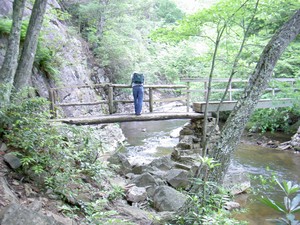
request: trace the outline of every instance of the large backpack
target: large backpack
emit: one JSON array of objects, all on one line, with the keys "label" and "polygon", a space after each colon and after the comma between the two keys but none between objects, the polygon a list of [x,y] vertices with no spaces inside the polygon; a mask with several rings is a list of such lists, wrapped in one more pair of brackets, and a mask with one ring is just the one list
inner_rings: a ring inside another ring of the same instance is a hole
[{"label": "large backpack", "polygon": [[144,83],[144,75],[139,73],[134,73],[133,75],[132,82],[136,84],[140,84]]}]

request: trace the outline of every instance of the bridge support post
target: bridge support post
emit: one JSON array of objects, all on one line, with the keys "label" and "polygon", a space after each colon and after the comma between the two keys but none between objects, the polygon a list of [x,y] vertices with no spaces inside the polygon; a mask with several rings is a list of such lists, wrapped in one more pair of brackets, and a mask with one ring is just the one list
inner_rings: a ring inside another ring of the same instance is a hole
[{"label": "bridge support post", "polygon": [[110,85],[108,89],[108,102],[109,114],[113,114],[113,87]]},{"label": "bridge support post", "polygon": [[208,86],[207,81],[204,81],[204,99],[206,102],[208,91]]},{"label": "bridge support post", "polygon": [[187,90],[186,94],[187,92],[186,97],[186,102],[187,112],[189,112],[190,104],[190,82],[187,82]]},{"label": "bridge support post", "polygon": [[152,112],[153,112],[153,102],[154,104],[153,95],[153,88],[150,87],[149,90],[149,111]]},{"label": "bridge support post", "polygon": [[55,90],[51,89],[49,91],[50,109],[50,112],[53,117],[53,118],[57,118],[57,113],[55,105],[55,100],[56,102],[55,97]]}]

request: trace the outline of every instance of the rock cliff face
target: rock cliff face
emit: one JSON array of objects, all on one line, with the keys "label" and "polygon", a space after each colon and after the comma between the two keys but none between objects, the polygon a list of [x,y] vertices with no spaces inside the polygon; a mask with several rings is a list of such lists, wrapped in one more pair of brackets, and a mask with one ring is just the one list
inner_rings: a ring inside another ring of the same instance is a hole
[{"label": "rock cliff face", "polygon": [[[56,91],[56,96],[57,100],[62,103],[93,102],[103,98],[104,94],[102,90],[96,92],[94,88],[76,88],[76,86],[90,85],[93,84],[91,77],[97,77],[98,82],[108,82],[108,79],[105,77],[104,70],[97,68],[89,62],[93,62],[92,57],[86,44],[72,27],[67,25],[67,23],[56,18],[55,14],[51,13],[53,10],[60,9],[59,3],[55,0],[49,0],[48,3],[47,13],[42,32],[44,38],[42,45],[49,48],[53,54],[54,65],[58,72],[53,78],[49,79],[49,75],[35,67],[32,73],[32,84],[37,90],[38,95],[49,99],[49,88],[63,88]],[[101,114],[106,110],[104,106],[98,105],[92,106],[72,106],[64,107],[60,112],[61,115],[69,117],[92,115],[97,115]],[[1,0],[0,17],[10,17],[12,12],[12,0]],[[2,65],[6,47],[7,37],[2,36],[0,39],[0,66]],[[31,5],[26,5],[25,16],[27,18],[30,14]]]}]

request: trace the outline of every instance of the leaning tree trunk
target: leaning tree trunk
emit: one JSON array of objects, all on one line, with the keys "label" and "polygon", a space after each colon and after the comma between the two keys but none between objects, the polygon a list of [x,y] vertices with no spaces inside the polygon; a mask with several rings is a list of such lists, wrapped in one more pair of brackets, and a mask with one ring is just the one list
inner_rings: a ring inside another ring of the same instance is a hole
[{"label": "leaning tree trunk", "polygon": [[0,84],[5,84],[5,89],[0,98],[0,107],[9,102],[12,87],[14,79],[15,72],[17,68],[17,64],[19,53],[20,38],[21,34],[22,19],[26,0],[14,0],[13,5],[12,25],[9,38],[5,56],[4,61],[0,70]]},{"label": "leaning tree trunk", "polygon": [[47,0],[35,0],[27,31],[25,40],[24,45],[20,59],[15,76],[14,84],[16,91],[20,91],[23,87],[27,87],[29,85],[30,77],[31,77],[33,64],[36,51],[38,42],[38,37],[41,29],[44,16],[46,9],[47,4]]},{"label": "leaning tree trunk", "polygon": [[249,82],[241,98],[237,103],[226,122],[221,132],[219,141],[213,151],[212,157],[221,163],[221,166],[215,168],[211,175],[210,179],[221,183],[229,165],[231,156],[238,144],[245,127],[261,96],[267,87],[268,83],[272,76],[273,70],[278,60],[286,48],[296,37],[300,32],[300,10],[297,10],[293,17],[280,28],[264,49],[253,73],[250,77]]}]

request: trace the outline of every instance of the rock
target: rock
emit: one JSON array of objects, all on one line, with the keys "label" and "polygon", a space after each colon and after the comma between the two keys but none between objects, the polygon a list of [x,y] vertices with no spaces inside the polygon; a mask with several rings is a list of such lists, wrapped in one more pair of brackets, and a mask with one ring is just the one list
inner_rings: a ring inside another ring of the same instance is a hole
[{"label": "rock", "polygon": [[188,197],[178,191],[168,186],[160,186],[155,189],[153,199],[153,204],[155,209],[160,212],[163,211],[175,211],[182,207],[186,201]]},{"label": "rock", "polygon": [[230,173],[226,174],[224,179],[223,186],[227,189],[229,189],[232,195],[236,195],[244,192],[251,187],[251,185],[249,177],[246,173],[237,171],[238,172]]},{"label": "rock", "polygon": [[57,221],[65,225],[77,225],[77,223],[73,220],[69,218],[64,217],[53,213],[54,212],[46,211],[45,214],[46,215],[49,217],[52,217]]},{"label": "rock", "polygon": [[5,206],[11,203],[16,203],[18,202],[18,198],[16,196],[11,190],[8,186],[7,182],[4,177],[0,177],[0,205]]},{"label": "rock", "polygon": [[149,165],[149,166],[154,167],[155,167],[160,170],[168,170],[172,168],[174,164],[170,157],[171,156],[164,156],[157,159],[154,159]]},{"label": "rock", "polygon": [[240,204],[236,202],[230,201],[231,202],[227,202],[224,204],[224,208],[229,211],[231,211],[235,209],[239,209],[240,208]]},{"label": "rock", "polygon": [[147,198],[147,192],[145,187],[140,187],[134,186],[130,188],[127,192],[126,197],[129,202],[135,202],[133,203],[145,201]]},{"label": "rock", "polygon": [[152,167],[151,167],[144,165],[136,165],[138,166],[134,166],[132,169],[132,173],[137,174],[139,174],[148,173],[146,172],[150,173],[156,170]]},{"label": "rock", "polygon": [[171,131],[170,136],[172,138],[178,138],[180,135],[180,131],[183,129],[180,127]]},{"label": "rock", "polygon": [[1,210],[0,215],[0,219],[1,225],[53,225],[64,225],[64,224],[57,221],[53,218],[49,217],[28,209],[18,204],[14,203],[12,203],[12,204],[8,206]]},{"label": "rock", "polygon": [[193,141],[196,137],[192,135],[185,135],[180,137],[180,141],[177,145],[176,147],[180,149],[193,149],[193,145],[194,141]]},{"label": "rock", "polygon": [[108,159],[109,163],[113,164],[118,166],[118,168],[115,168],[116,172],[120,174],[125,175],[130,172],[131,172],[131,165],[125,155],[120,153],[117,153],[113,155]]},{"label": "rock", "polygon": [[21,162],[19,158],[12,153],[8,153],[4,155],[4,161],[13,169],[17,169],[21,167]]},{"label": "rock", "polygon": [[[142,209],[135,207],[127,205],[129,204],[123,205],[125,204],[119,205],[121,204],[117,203],[117,210],[120,214],[124,215],[133,222],[134,220],[134,224],[145,225],[147,225],[152,224],[154,216],[151,212],[142,210]],[[116,225],[121,224],[123,223],[114,223]]]},{"label": "rock", "polygon": [[191,135],[195,134],[194,133],[194,130],[187,126],[185,126],[185,127],[181,129],[180,134],[180,136]]},{"label": "rock", "polygon": [[30,210],[35,211],[37,212],[41,210],[43,205],[43,202],[40,201],[36,199],[33,199],[33,202],[28,206]]},{"label": "rock", "polygon": [[179,169],[173,169],[169,171],[166,177],[167,182],[173,187],[177,189],[178,188],[187,188],[190,184],[188,173],[187,171]]},{"label": "rock", "polygon": [[8,148],[7,149],[7,145],[3,142],[0,141],[0,151],[2,152],[6,152]]},{"label": "rock", "polygon": [[157,186],[160,184],[157,181],[151,174],[147,173],[144,173],[140,175],[135,177],[135,178],[130,181],[130,184],[134,183],[136,186],[141,187],[153,186]]}]

